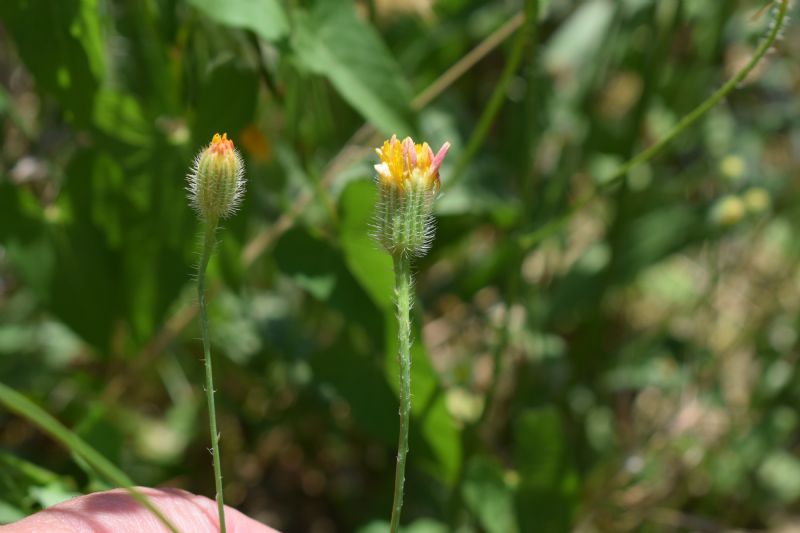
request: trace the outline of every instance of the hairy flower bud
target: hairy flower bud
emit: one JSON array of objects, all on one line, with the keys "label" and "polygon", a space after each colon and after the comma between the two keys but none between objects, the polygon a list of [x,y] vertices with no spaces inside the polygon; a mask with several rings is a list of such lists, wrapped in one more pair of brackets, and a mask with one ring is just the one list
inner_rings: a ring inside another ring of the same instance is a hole
[{"label": "hairy flower bud", "polygon": [[190,201],[193,207],[202,218],[215,222],[221,218],[225,218],[231,215],[236,211],[244,191],[244,167],[242,158],[235,148],[232,140],[228,139],[227,134],[215,134],[210,144],[197,155],[187,178]]},{"label": "hairy flower bud", "polygon": [[432,215],[433,203],[440,189],[439,169],[450,145],[446,142],[435,156],[427,143],[417,144],[408,136],[401,143],[395,135],[376,150],[381,162],[375,166],[379,191],[376,222],[376,237],[383,247],[391,254],[406,254],[421,256],[427,252],[434,233],[433,219]]}]

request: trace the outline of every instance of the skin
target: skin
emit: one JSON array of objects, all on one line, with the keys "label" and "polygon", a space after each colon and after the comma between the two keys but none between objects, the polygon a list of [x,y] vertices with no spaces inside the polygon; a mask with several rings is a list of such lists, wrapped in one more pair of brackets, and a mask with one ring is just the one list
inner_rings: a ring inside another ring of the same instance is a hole
[{"label": "skin", "polygon": [[[15,523],[0,527],[0,533],[134,533],[147,532],[157,533],[169,531],[152,514],[134,500],[122,488],[78,497],[51,507]],[[176,489],[163,489],[141,488],[142,492],[163,512],[179,531],[197,533],[219,533],[216,501]],[[279,533],[275,530],[248,517],[236,510],[226,506],[227,533]]]}]

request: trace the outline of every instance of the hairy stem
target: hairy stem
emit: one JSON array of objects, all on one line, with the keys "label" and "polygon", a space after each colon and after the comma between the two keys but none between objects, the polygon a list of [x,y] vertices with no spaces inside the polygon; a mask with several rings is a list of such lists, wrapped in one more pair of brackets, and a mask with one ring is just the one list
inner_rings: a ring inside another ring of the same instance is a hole
[{"label": "hairy stem", "polygon": [[411,332],[410,311],[412,303],[412,278],[409,255],[405,253],[400,253],[393,256],[394,264],[399,346],[398,351],[398,356],[400,367],[400,407],[399,412],[400,418],[397,463],[395,476],[393,504],[390,525],[390,533],[394,533],[398,531],[403,500],[406,461],[408,450],[408,435],[411,407],[411,356],[410,352],[411,344]]},{"label": "hairy stem", "polygon": [[135,488],[131,479],[122,471],[72,431],[63,425],[40,407],[23,395],[0,382],[0,404],[4,405],[8,410],[23,417],[49,435],[56,441],[82,459],[96,472],[106,480],[114,485],[124,488],[133,498],[147,509],[173,533],[178,533],[178,530],[160,510],[151,503],[147,496]]},{"label": "hairy stem", "polygon": [[205,224],[205,232],[201,260],[199,265],[197,283],[200,319],[204,352],[205,370],[205,388],[208,406],[210,434],[211,439],[214,474],[215,478],[216,500],[218,508],[220,532],[226,533],[224,508],[222,478],[219,445],[219,435],[217,427],[214,393],[213,376],[208,324],[207,307],[205,299],[205,276],[208,264],[215,244],[214,240],[217,227],[217,220],[207,220]]}]

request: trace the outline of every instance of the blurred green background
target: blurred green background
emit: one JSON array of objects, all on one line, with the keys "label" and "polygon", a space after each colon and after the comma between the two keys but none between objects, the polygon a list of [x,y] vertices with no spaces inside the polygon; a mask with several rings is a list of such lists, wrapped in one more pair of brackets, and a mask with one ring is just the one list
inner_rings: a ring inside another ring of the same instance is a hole
[{"label": "blurred green background", "polygon": [[[164,485],[214,495],[193,284],[199,226],[185,199],[185,176],[195,152],[218,131],[231,135],[247,162],[248,192],[240,213],[227,222],[210,272],[211,316],[226,502],[285,532],[383,532],[390,509],[398,414],[391,262],[368,237],[374,198],[372,148],[393,133],[454,145],[443,168],[437,234],[430,255],[417,262],[411,442],[404,521],[412,533],[460,532],[795,531],[800,527],[800,380],[794,367],[800,353],[800,242],[794,235],[800,221],[800,35],[792,28],[744,83],[658,158],[632,171],[617,187],[598,189],[624,161],[657,139],[747,62],[775,17],[760,1],[618,0],[413,0],[2,0],[0,18],[0,380],[34,399],[143,485]],[[91,472],[29,423],[0,409],[0,522],[11,521],[75,494],[105,487]],[[595,191],[595,200],[572,212],[575,200]],[[556,219],[555,231],[536,232]]]}]

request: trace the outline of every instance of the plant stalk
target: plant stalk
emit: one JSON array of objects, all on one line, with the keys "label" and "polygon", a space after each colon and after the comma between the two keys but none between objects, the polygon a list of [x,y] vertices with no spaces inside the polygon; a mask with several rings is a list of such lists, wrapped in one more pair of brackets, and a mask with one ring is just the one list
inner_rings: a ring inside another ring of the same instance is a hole
[{"label": "plant stalk", "polygon": [[172,533],[178,533],[178,530],[162,512],[152,503],[148,497],[134,486],[132,480],[122,471],[75,433],[63,425],[43,409],[23,395],[0,382],[0,404],[4,405],[8,410],[23,417],[49,435],[64,447],[82,459],[97,473],[111,483],[123,488],[138,502],[146,508]]},{"label": "plant stalk", "polygon": [[390,533],[397,533],[399,526],[403,500],[406,460],[408,452],[408,437],[411,408],[411,330],[410,313],[412,302],[412,276],[409,256],[406,252],[393,255],[399,340],[398,355],[400,370],[400,387],[399,391],[400,407],[399,412],[400,418],[397,461],[395,477],[393,505],[390,524]]},{"label": "plant stalk", "polygon": [[210,343],[207,310],[205,298],[205,276],[208,264],[214,248],[217,225],[217,220],[206,220],[205,225],[205,232],[201,260],[199,265],[197,283],[200,319],[204,352],[205,370],[205,389],[208,406],[210,434],[212,447],[212,452],[215,481],[216,499],[218,510],[220,533],[226,533],[221,465],[219,446],[219,433],[217,427]]}]

